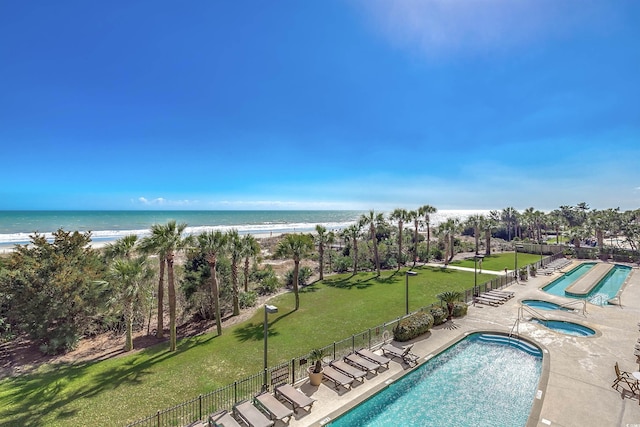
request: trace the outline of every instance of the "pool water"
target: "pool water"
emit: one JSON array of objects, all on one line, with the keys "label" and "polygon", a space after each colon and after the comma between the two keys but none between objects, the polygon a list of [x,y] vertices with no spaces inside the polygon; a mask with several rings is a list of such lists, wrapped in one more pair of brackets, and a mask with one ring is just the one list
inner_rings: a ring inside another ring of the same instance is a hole
[{"label": "pool water", "polygon": [[566,307],[560,305],[552,302],[541,300],[521,300],[522,304],[526,305],[535,309],[552,310],[573,311],[573,309]]},{"label": "pool water", "polygon": [[532,321],[555,331],[563,333],[567,335],[576,336],[591,336],[595,334],[594,330],[588,327],[576,323],[556,320],[546,320],[534,318],[533,317]]},{"label": "pool water", "polygon": [[553,295],[565,297],[565,290],[595,265],[595,263],[584,263],[566,273],[543,288],[543,290]]},{"label": "pool water", "polygon": [[340,417],[328,424],[333,427],[340,426],[469,426],[509,427],[526,425],[537,388],[542,368],[542,353],[539,348],[525,342],[499,335],[477,333],[469,336],[418,367]]},{"label": "pool water", "polygon": [[[631,271],[631,267],[620,265],[614,265],[604,278],[589,293],[585,298],[590,302],[597,305],[608,305],[608,300],[615,297],[627,278]],[[596,264],[594,263],[584,263],[543,288],[543,290],[554,295],[578,299],[584,299],[580,297],[565,294],[565,290],[581,276]]]}]

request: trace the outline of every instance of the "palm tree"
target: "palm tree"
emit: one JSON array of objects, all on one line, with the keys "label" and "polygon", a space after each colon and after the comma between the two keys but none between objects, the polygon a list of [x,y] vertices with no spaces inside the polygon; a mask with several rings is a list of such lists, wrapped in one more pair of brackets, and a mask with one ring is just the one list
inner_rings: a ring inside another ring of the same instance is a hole
[{"label": "palm tree", "polygon": [[139,236],[132,234],[123,237],[119,239],[112,243],[107,244],[104,249],[105,257],[110,260],[114,259],[118,257],[130,258],[133,254],[135,250],[138,237]]},{"label": "palm tree", "polygon": [[260,252],[260,246],[258,240],[254,236],[250,234],[245,234],[241,240],[241,254],[244,258],[244,266],[243,270],[244,276],[244,291],[248,293],[248,283],[250,272],[250,261],[256,257]]},{"label": "palm tree", "polygon": [[438,228],[440,234],[443,238],[445,246],[444,264],[447,265],[452,261],[455,254],[454,247],[455,239],[455,235],[459,226],[459,220],[456,218],[449,218],[445,222],[440,224]]},{"label": "palm tree", "polygon": [[187,226],[186,223],[177,224],[175,220],[171,220],[164,226],[165,230],[164,235],[165,237],[164,244],[167,268],[168,293],[170,332],[170,351],[175,351],[177,346],[176,306],[176,293],[175,288],[174,265],[175,255],[191,244],[193,239],[190,237],[184,238],[183,234]]},{"label": "palm tree", "polygon": [[327,233],[327,229],[323,226],[318,224],[315,228],[317,234],[315,240],[318,247],[319,271],[319,280],[323,280],[324,276],[324,250],[325,246],[328,242],[329,235]]},{"label": "palm tree", "polygon": [[242,250],[242,244],[237,229],[232,229],[227,234],[227,247],[231,260],[231,271],[233,295],[233,315],[236,316],[240,314],[239,301],[238,278],[238,264],[242,255],[241,248]]},{"label": "palm tree", "polygon": [[360,219],[360,226],[363,227],[368,225],[369,227],[370,237],[372,240],[374,255],[374,259],[376,267],[377,276],[380,276],[380,263],[379,259],[378,250],[376,230],[376,226],[384,222],[384,217],[382,213],[377,214],[371,209],[368,214],[363,214]]},{"label": "palm tree", "polygon": [[481,228],[484,218],[481,214],[474,214],[469,217],[466,222],[466,226],[472,228],[473,230],[475,242],[475,255],[478,255],[479,251],[480,232]]},{"label": "palm tree", "polygon": [[157,319],[156,336],[159,340],[164,337],[164,281],[167,252],[166,244],[167,238],[166,234],[167,230],[164,226],[157,224],[151,225],[151,234],[141,240],[140,249],[145,253],[149,254],[153,253],[157,254],[159,263],[159,275],[157,291]]},{"label": "palm tree", "polygon": [[135,306],[139,299],[143,289],[152,275],[152,271],[148,266],[146,257],[142,256],[132,259],[127,257],[117,258],[111,263],[109,271],[109,276],[114,284],[114,288],[116,292],[115,300],[121,304],[123,308],[123,312],[126,328],[126,336],[124,350],[129,351],[133,349],[133,337],[132,328]]},{"label": "palm tree", "polygon": [[336,234],[333,232],[335,231],[331,231],[327,233],[326,242],[330,249],[329,252],[329,272],[333,271],[332,266],[332,256],[334,253],[333,247],[332,247],[336,241]]},{"label": "palm tree", "polygon": [[457,291],[446,291],[439,294],[436,297],[447,304],[448,316],[447,320],[451,320],[453,316],[453,310],[455,302],[459,301],[462,297],[461,293]]},{"label": "palm tree", "polygon": [[[425,262],[429,262],[430,250],[430,244],[431,234],[430,236],[431,215],[437,213],[437,208],[430,205],[423,205],[417,211],[419,216],[424,216],[424,223],[426,226],[427,231],[426,244],[426,253],[427,253]],[[417,240],[416,242],[416,255],[417,253]]]},{"label": "palm tree", "polygon": [[310,251],[313,250],[314,245],[312,236],[308,234],[287,234],[278,244],[274,255],[279,258],[292,257],[294,262],[293,284],[295,297],[295,310],[299,310],[299,264],[301,259],[307,256]]},{"label": "palm tree", "polygon": [[353,275],[357,274],[358,256],[358,239],[360,232],[360,228],[359,224],[353,224],[350,226],[345,228],[341,233],[342,237],[346,242],[351,244],[351,250],[353,258]]},{"label": "palm tree", "polygon": [[507,207],[502,210],[501,218],[507,229],[508,237],[507,241],[511,241],[512,237],[511,233],[513,228],[515,235],[515,228],[517,221],[517,217],[518,213],[516,209],[512,207]]},{"label": "palm tree", "polygon": [[410,218],[409,213],[404,209],[396,208],[390,215],[390,220],[398,222],[398,271],[400,268],[400,266],[404,264],[404,259],[402,251],[403,233],[404,222]]},{"label": "palm tree", "polygon": [[202,233],[197,237],[199,249],[205,254],[205,258],[209,266],[210,271],[211,289],[211,294],[216,321],[217,334],[222,335],[221,314],[219,296],[219,289],[216,269],[218,256],[224,253],[227,243],[227,236],[219,230]]}]

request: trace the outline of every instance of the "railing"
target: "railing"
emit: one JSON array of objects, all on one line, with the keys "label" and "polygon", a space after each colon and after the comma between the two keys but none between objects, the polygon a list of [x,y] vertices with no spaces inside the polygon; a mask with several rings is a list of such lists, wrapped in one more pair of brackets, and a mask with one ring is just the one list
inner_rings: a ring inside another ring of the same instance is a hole
[{"label": "railing", "polygon": [[[236,403],[252,398],[263,390],[264,372],[260,372],[247,378],[235,382],[229,385],[199,396],[194,399],[164,410],[160,411],[153,415],[130,424],[126,427],[169,427],[186,425],[206,418],[208,414],[222,410],[230,410]],[[396,325],[406,316],[402,316],[325,347],[324,349],[333,360],[343,357],[361,348],[376,348],[392,337],[392,332]],[[307,376],[309,355],[307,354],[279,365],[267,369],[268,388],[283,383],[296,383]],[[515,282],[516,277],[513,272],[506,275],[499,276],[474,288],[465,290],[463,294],[464,302],[468,303],[473,300],[474,295],[493,289],[501,289]],[[420,308],[418,311],[428,311],[434,304]]]}]

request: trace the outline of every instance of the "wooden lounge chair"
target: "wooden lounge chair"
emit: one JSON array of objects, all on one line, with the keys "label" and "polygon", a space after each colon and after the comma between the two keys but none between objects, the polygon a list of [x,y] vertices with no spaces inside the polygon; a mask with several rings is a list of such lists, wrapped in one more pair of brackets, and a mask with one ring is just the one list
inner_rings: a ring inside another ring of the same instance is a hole
[{"label": "wooden lounge chair", "polygon": [[346,375],[340,371],[329,366],[323,366],[323,374],[324,372],[323,378],[328,379],[333,382],[336,389],[340,386],[347,388],[349,385],[349,389],[354,380],[354,378]]},{"label": "wooden lounge chair", "polygon": [[364,358],[355,353],[353,353],[346,356],[344,360],[348,363],[362,370],[377,374],[377,370],[382,366],[377,363]]},{"label": "wooden lounge chair", "polygon": [[289,384],[283,384],[276,387],[275,390],[275,395],[282,398],[286,401],[291,404],[295,412],[298,408],[302,408],[310,411],[316,400],[311,398],[305,394],[300,391]]},{"label": "wooden lounge chair", "polygon": [[274,425],[274,421],[271,420],[266,416],[257,408],[249,401],[245,401],[234,406],[233,410],[237,417],[238,417],[246,424],[251,427],[269,427]]},{"label": "wooden lounge chair", "polygon": [[485,292],[485,293],[480,294],[479,297],[481,297],[485,299],[494,301],[498,303],[499,304],[503,304],[506,300],[506,298],[492,295]]},{"label": "wooden lounge chair", "polygon": [[[628,392],[633,395],[640,394],[640,390],[639,385],[637,379],[633,377],[631,373],[625,371],[621,371],[619,367],[618,362],[616,362],[614,367],[616,375],[616,378],[613,383],[611,387],[618,391],[622,385],[622,398],[624,398],[625,393]],[[640,405],[640,399],[639,402]]]},{"label": "wooden lounge chair", "polygon": [[[272,420],[276,420],[288,423],[293,415],[294,411],[289,408],[282,403],[275,397],[269,393],[262,393],[255,398],[258,403],[269,415]],[[285,422],[285,418],[287,421]]]},{"label": "wooden lounge chair", "polygon": [[388,358],[382,355],[380,355],[368,349],[363,348],[355,352],[362,357],[366,359],[370,360],[378,364],[387,368],[391,359]]},{"label": "wooden lounge chair", "polygon": [[214,427],[242,427],[236,420],[228,411],[224,410],[213,414],[209,415],[209,426]]},{"label": "wooden lounge chair", "polygon": [[331,361],[330,365],[338,370],[351,377],[362,382],[363,382],[368,372],[357,368],[341,360]]},{"label": "wooden lounge chair", "polygon": [[401,348],[396,347],[390,344],[387,344],[381,347],[384,354],[394,357],[400,358],[409,365],[417,365],[419,357],[411,352],[413,344],[409,345],[405,347]]},{"label": "wooden lounge chair", "polygon": [[502,298],[505,300],[509,300],[509,299],[513,298],[514,295],[510,293],[506,293],[499,291],[492,290],[485,292],[486,294]]},{"label": "wooden lounge chair", "polygon": [[500,304],[499,303],[493,300],[488,299],[481,296],[476,296],[478,297],[474,297],[474,303],[480,303],[486,305],[494,306],[498,306]]}]

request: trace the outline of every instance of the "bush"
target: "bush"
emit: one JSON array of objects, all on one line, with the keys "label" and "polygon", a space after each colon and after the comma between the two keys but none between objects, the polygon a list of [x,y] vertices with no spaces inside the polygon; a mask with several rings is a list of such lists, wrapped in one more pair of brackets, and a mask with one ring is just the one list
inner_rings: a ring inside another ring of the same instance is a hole
[{"label": "bush", "polygon": [[250,292],[243,292],[239,294],[239,302],[240,308],[246,308],[251,307],[255,305],[257,300],[257,296],[256,292],[252,291],[248,291]]},{"label": "bush", "polygon": [[429,331],[434,323],[434,319],[431,314],[424,312],[418,312],[400,321],[393,331],[394,337],[395,340],[401,342],[410,340],[419,336]]},{"label": "bush", "polygon": [[[304,266],[299,268],[298,277],[298,286],[302,287],[307,285],[310,278],[312,274],[312,271],[310,267]],[[292,287],[293,285],[293,280],[294,270],[292,269],[287,272],[285,280],[286,280],[286,285]]]},{"label": "bush", "polygon": [[351,258],[347,256],[343,256],[341,257],[335,258],[332,263],[332,267],[335,272],[342,273],[349,271],[352,268],[353,262]]},{"label": "bush", "polygon": [[434,320],[434,325],[439,325],[444,323],[447,321],[448,313],[449,315],[448,310],[444,307],[435,306],[430,309],[430,313]]},{"label": "bush", "polygon": [[277,276],[272,268],[269,264],[265,269],[255,273],[258,283],[256,290],[261,295],[268,295],[276,292],[276,291],[280,286]]},{"label": "bush", "polygon": [[466,315],[467,314],[468,306],[466,303],[459,302],[455,302],[457,303],[454,303],[453,312],[453,317],[461,317]]}]

